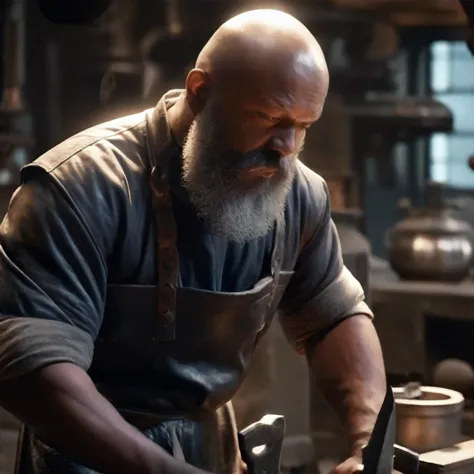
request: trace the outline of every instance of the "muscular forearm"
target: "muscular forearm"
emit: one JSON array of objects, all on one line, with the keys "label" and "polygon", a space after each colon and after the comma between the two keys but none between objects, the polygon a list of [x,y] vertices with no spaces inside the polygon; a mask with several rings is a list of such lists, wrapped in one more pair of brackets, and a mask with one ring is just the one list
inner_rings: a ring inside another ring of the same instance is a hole
[{"label": "muscular forearm", "polygon": [[75,365],[64,363],[49,366],[34,373],[0,386],[0,404],[30,427],[50,445],[72,460],[105,474],[140,474],[165,474],[169,472],[194,473],[199,472],[192,467],[174,460],[163,450],[126,422],[109,402],[99,393],[86,373]]},{"label": "muscular forearm", "polygon": [[349,440],[352,455],[360,455],[361,448],[368,442],[386,392],[386,379],[382,353],[378,337],[370,319],[363,314],[346,319],[333,329],[320,341],[311,347],[306,348],[311,370],[327,400],[339,415],[345,427]]}]

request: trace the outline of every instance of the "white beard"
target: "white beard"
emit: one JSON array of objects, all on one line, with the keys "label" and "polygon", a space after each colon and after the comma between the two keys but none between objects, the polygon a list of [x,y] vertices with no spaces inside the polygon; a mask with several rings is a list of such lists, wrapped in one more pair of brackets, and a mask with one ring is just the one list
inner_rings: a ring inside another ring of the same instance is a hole
[{"label": "white beard", "polygon": [[[223,236],[232,241],[243,242],[255,239],[265,235],[272,229],[276,220],[284,218],[286,199],[291,188],[296,169],[296,155],[285,158],[285,168],[278,176],[259,181],[253,185],[246,185],[239,180],[238,176],[241,169],[235,159],[225,159],[230,156],[218,131],[217,118],[214,105],[210,102],[196,118],[190,128],[183,146],[183,183],[189,193],[191,201],[212,234]],[[256,151],[252,156],[258,156]]]}]

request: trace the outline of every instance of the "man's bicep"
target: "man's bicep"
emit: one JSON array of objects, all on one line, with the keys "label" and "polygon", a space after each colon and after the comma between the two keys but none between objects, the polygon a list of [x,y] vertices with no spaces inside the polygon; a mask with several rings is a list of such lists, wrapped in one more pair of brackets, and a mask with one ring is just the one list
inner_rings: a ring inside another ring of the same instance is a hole
[{"label": "man's bicep", "polygon": [[343,264],[342,253],[337,231],[332,218],[328,198],[319,225],[311,240],[302,251],[298,258],[295,268],[295,273],[288,287],[280,306],[280,320],[287,337],[298,352],[302,351],[307,340],[326,331],[347,317],[357,314],[367,314],[370,318],[372,314],[364,301],[365,296],[362,287],[357,280]]},{"label": "man's bicep", "polygon": [[34,178],[21,186],[13,197],[7,214],[0,227],[0,348],[0,380],[16,376],[54,362],[73,362],[87,369],[92,357],[93,343],[102,322],[106,284],[106,271],[103,259],[86,224],[59,184],[47,173],[39,170]]}]

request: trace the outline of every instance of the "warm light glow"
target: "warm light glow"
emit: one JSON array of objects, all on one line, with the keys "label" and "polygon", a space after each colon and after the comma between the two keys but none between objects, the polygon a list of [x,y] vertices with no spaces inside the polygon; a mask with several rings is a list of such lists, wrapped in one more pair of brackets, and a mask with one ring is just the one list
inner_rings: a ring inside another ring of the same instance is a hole
[{"label": "warm light glow", "polygon": [[295,18],[284,12],[272,9],[259,9],[261,10],[256,10],[245,12],[234,17],[227,22],[227,26],[237,29],[241,28],[243,24],[248,24],[249,20],[251,21],[267,23],[273,23],[283,28],[289,28],[295,25]]},{"label": "warm light glow", "polygon": [[435,241],[432,240],[423,236],[419,236],[414,239],[413,244],[413,249],[418,253],[431,253],[435,251],[436,247]]}]

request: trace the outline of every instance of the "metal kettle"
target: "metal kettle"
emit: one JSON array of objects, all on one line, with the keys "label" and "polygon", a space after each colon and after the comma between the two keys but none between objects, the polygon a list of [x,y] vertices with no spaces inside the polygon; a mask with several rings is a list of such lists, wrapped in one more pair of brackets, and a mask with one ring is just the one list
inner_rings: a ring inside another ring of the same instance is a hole
[{"label": "metal kettle", "polygon": [[401,278],[414,280],[456,282],[461,281],[468,276],[473,258],[473,230],[471,226],[456,215],[455,204],[447,202],[443,197],[444,186],[437,182],[429,182],[426,187],[425,204],[424,208],[415,209],[405,202],[404,208],[408,216],[399,222],[388,232],[387,239],[390,265]]}]

